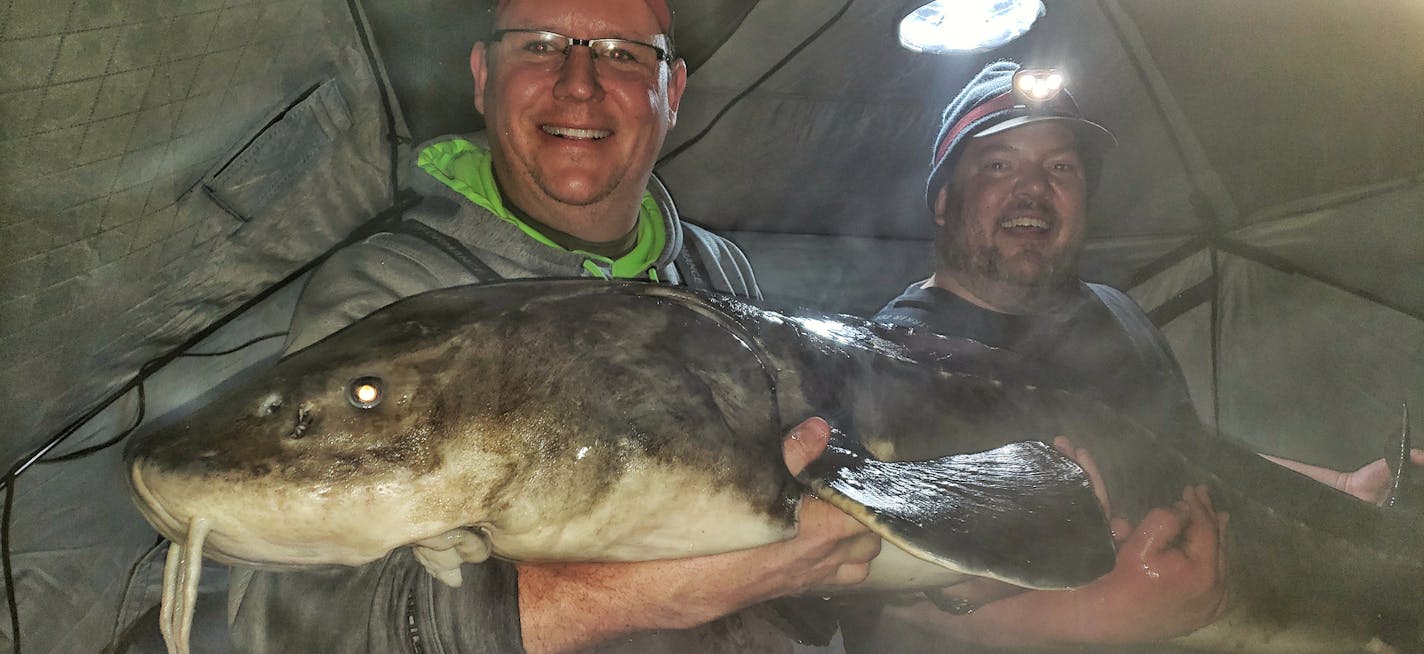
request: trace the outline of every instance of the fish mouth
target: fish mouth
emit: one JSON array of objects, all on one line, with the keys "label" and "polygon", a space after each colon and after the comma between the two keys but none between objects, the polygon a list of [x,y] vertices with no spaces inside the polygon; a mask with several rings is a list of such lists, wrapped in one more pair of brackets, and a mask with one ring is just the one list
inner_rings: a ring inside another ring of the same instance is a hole
[{"label": "fish mouth", "polygon": [[[144,479],[144,466],[138,462],[130,466],[129,482],[135,495],[140,501],[136,502],[140,511],[160,535],[175,543],[184,543],[188,537],[189,521],[180,518],[169,510],[159,496]],[[201,555],[225,565],[239,565],[260,566],[266,568],[282,568],[287,566],[270,564],[264,561],[250,560],[210,546]]]},{"label": "fish mouth", "polygon": [[582,128],[570,126],[549,124],[541,124],[540,129],[546,134],[563,139],[581,141],[600,141],[614,134],[611,130],[590,128]]},{"label": "fish mouth", "polygon": [[[294,507],[290,513],[275,510],[290,501],[300,502],[302,493],[293,494],[170,472],[163,464],[140,458],[129,465],[128,478],[133,498],[141,514],[160,535],[175,543],[188,542],[191,523],[202,520],[209,526],[202,556],[224,565],[240,565],[271,570],[300,569],[314,565],[359,565],[374,560],[394,548],[442,533],[460,525],[448,520],[426,520],[408,527],[399,520],[376,520],[380,528],[369,525],[371,514],[349,511],[341,512],[341,507],[372,500],[361,494]],[[425,501],[398,498],[370,510],[378,516],[404,516],[412,503],[423,506]]]},{"label": "fish mouth", "polygon": [[144,480],[143,466],[136,463],[130,466],[129,483],[134,493],[140,501],[136,503],[140,511],[159,533],[170,540],[181,543],[185,532],[184,523],[166,509],[163,503]]}]

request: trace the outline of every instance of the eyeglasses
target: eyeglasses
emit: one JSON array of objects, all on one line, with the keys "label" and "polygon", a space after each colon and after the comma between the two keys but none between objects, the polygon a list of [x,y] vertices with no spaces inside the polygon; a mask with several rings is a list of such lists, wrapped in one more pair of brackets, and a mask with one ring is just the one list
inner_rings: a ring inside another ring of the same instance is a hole
[{"label": "eyeglasses", "polygon": [[652,44],[617,38],[580,39],[544,30],[526,29],[504,29],[493,32],[489,41],[508,44],[508,56],[512,62],[555,70],[562,66],[574,45],[585,46],[590,49],[596,70],[601,74],[612,74],[622,76],[648,77],[656,74],[660,62],[672,62],[672,56],[664,49]]}]

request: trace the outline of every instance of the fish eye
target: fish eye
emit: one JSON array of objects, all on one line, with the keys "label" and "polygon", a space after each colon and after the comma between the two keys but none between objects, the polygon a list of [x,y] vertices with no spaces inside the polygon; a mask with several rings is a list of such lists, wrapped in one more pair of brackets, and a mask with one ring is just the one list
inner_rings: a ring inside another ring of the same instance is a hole
[{"label": "fish eye", "polygon": [[381,378],[373,376],[363,376],[352,380],[347,386],[347,399],[353,406],[363,409],[370,409],[380,404],[384,397],[384,384]]}]

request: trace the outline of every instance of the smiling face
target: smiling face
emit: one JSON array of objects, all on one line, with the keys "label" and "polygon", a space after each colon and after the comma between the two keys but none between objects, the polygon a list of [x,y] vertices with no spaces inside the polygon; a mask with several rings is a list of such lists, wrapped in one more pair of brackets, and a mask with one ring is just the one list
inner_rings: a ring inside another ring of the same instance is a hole
[{"label": "smiling face", "polygon": [[1044,121],[970,140],[955,165],[948,184],[939,192],[935,204],[937,266],[933,284],[948,289],[981,306],[1006,313],[1028,313],[1055,301],[1076,277],[1076,261],[1086,233],[1086,180],[1074,133],[1059,122]]},{"label": "smiling face", "polygon": [[[619,238],[632,229],[655,159],[674,120],[687,75],[682,61],[659,65],[651,76],[612,75],[599,71],[588,48],[574,45],[561,66],[528,65],[516,54],[521,40],[510,38],[476,45],[471,56],[476,108],[484,115],[496,174],[507,199],[545,223],[586,240],[605,241]],[[621,38],[669,47],[656,18],[644,0],[514,0],[498,14],[496,29],[541,29],[583,39]]]}]

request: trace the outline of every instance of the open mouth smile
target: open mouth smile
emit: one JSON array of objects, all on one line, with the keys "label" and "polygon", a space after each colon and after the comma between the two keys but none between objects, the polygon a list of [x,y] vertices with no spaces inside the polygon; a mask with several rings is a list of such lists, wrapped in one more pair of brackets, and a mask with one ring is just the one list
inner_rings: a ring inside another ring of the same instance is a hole
[{"label": "open mouth smile", "polygon": [[572,140],[589,141],[595,141],[605,139],[612,134],[612,130],[592,129],[588,129],[551,125],[541,125],[540,128],[545,133],[560,138]]},{"label": "open mouth smile", "polygon": [[1043,218],[1030,216],[1016,216],[1000,221],[999,226],[1001,229],[1018,233],[1029,232],[1037,233],[1050,231],[1051,226],[1049,221]]}]

